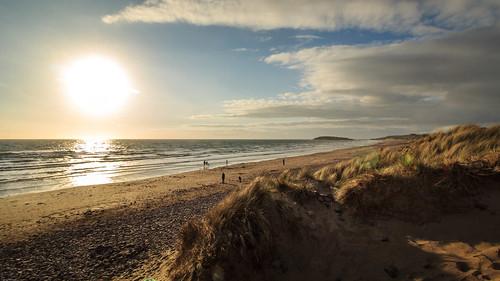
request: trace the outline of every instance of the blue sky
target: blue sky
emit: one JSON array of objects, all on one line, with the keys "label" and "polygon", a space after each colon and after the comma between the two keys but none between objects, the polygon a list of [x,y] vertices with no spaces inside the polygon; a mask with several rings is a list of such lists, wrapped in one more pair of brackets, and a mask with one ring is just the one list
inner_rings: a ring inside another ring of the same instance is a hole
[{"label": "blue sky", "polygon": [[[492,64],[462,85],[453,82],[472,75],[464,69],[479,66],[479,62],[497,60],[498,56],[487,46],[498,39],[498,5],[493,1],[465,1],[462,6],[451,0],[438,7],[423,0],[416,5],[397,5],[392,1],[375,1],[367,3],[320,1],[271,2],[260,0],[248,7],[245,1],[216,1],[211,6],[205,1],[163,1],[118,1],[0,1],[0,33],[3,42],[0,46],[0,138],[67,138],[93,136],[128,138],[309,138],[319,135],[344,135],[352,137],[373,137],[388,134],[426,131],[466,122],[483,123],[498,122],[499,116],[493,106],[498,106],[498,84],[483,73],[500,74],[498,67]],[[120,112],[111,116],[96,118],[85,116],[66,100],[57,77],[58,69],[66,62],[91,53],[112,57],[124,67],[138,92]],[[442,69],[421,62],[432,57],[435,62],[443,60]],[[458,49],[452,56],[444,51],[452,46]],[[470,44],[470,36],[484,36],[472,39],[479,45]]]}]

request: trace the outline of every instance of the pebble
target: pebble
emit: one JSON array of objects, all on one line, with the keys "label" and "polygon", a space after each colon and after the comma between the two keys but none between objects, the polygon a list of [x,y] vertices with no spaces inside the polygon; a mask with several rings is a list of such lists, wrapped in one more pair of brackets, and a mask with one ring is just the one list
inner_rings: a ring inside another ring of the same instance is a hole
[{"label": "pebble", "polygon": [[389,267],[384,268],[385,273],[390,277],[393,278],[397,278],[399,274],[399,269],[396,267],[392,265],[388,266]]}]

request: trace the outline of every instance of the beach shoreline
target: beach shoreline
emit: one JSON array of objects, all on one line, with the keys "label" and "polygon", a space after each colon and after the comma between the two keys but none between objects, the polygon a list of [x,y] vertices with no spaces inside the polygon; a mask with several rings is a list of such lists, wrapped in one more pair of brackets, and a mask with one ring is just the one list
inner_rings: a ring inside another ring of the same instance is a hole
[{"label": "beach shoreline", "polygon": [[[257,176],[268,174],[277,174],[284,170],[310,166],[322,165],[326,163],[347,159],[364,153],[377,147],[399,144],[403,141],[385,141],[373,145],[342,149],[286,158],[286,165],[282,166],[282,159],[277,159],[236,164],[223,167],[181,173],[138,180],[97,185],[93,185],[14,195],[0,198],[0,240],[21,238],[34,232],[38,232],[48,228],[52,225],[75,219],[82,216],[89,211],[99,211],[133,205],[138,206],[168,197],[173,191],[198,188],[201,195],[211,194],[212,190],[233,190],[239,186],[247,184]],[[223,169],[227,177],[227,184],[220,185],[220,177]],[[238,176],[242,176],[242,184],[238,180]]]},{"label": "beach shoreline", "polygon": [[[84,186],[134,181],[200,170],[207,167],[214,168],[225,166],[227,161],[232,164],[255,162],[298,156],[346,148],[370,145],[378,142],[373,140],[333,141],[291,140],[121,140],[117,139],[103,140],[36,140],[14,141],[0,140],[0,198],[26,193],[32,193]],[[203,161],[209,164],[202,166]]]},{"label": "beach shoreline", "polygon": [[[174,248],[179,234],[186,223],[201,217],[230,193],[245,186],[259,176],[276,175],[287,169],[314,168],[363,155],[383,147],[401,145],[405,141],[390,141],[368,146],[344,149],[287,158],[285,167],[280,159],[238,164],[206,170],[183,173],[134,181],[64,189],[52,191],[16,195],[0,199],[0,262],[6,265],[4,271],[0,271],[0,277],[19,279],[28,279],[43,276],[50,278],[58,276],[75,280],[84,280],[89,278],[122,279],[137,271],[142,272],[140,268],[144,262]],[[221,185],[221,175],[223,171],[226,175],[226,183]],[[60,269],[65,267],[73,267],[70,271]],[[241,184],[237,177],[242,177]]]}]

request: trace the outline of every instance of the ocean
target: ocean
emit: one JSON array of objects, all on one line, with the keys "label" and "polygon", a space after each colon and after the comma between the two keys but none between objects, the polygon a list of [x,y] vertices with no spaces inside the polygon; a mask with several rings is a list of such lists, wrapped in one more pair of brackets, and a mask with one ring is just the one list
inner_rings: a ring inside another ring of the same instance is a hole
[{"label": "ocean", "polygon": [[310,140],[0,140],[0,197],[23,193],[44,191],[64,188],[135,180],[202,169],[204,160],[208,161],[210,168],[225,165],[226,159],[231,164],[266,160],[329,151],[336,149],[368,145],[376,142],[369,140],[339,141],[324,140],[320,141]]}]

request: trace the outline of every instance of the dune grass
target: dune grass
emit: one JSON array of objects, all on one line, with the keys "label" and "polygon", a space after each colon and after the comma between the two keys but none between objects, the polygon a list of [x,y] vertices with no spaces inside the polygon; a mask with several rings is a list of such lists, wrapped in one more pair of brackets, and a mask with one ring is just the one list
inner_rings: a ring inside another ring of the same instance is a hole
[{"label": "dune grass", "polygon": [[[182,230],[180,243],[178,244],[177,255],[173,262],[169,272],[172,280],[247,280],[258,280],[263,273],[262,265],[272,265],[276,251],[276,245],[280,233],[298,233],[299,228],[298,210],[288,201],[281,197],[283,190],[278,180],[260,177],[256,179],[246,188],[230,195],[207,215],[204,219],[188,223]],[[231,268],[227,268],[227,264],[231,264]]]},{"label": "dune grass", "polygon": [[376,215],[387,215],[417,219],[428,219],[440,212],[450,210],[455,210],[460,206],[465,206],[462,198],[472,195],[479,193],[482,186],[498,183],[500,147],[500,126],[485,128],[472,125],[455,127],[449,131],[435,133],[419,139],[397,149],[386,148],[368,155],[322,168],[315,172],[313,176],[318,180],[328,182],[334,189],[335,196],[338,202],[352,212],[361,214],[365,216]]},{"label": "dune grass", "polygon": [[386,148],[368,155],[321,168],[313,174],[315,179],[326,181],[335,186],[340,186],[346,181],[363,174],[375,172],[382,174],[403,175],[427,167],[435,168],[457,164],[465,165],[479,161],[491,167],[498,167],[498,160],[500,145],[500,125],[487,128],[483,128],[473,125],[455,127],[451,131],[435,133],[419,139],[397,150]]},{"label": "dune grass", "polygon": [[[313,219],[303,206],[318,203],[318,194],[327,192],[336,208],[340,207],[348,214],[363,219],[375,216],[382,216],[415,221],[432,220],[444,213],[473,207],[476,202],[475,196],[488,188],[499,188],[500,178],[500,125],[486,128],[471,125],[457,127],[445,132],[438,132],[415,140],[398,148],[385,148],[364,156],[326,166],[316,170],[304,169],[285,171],[277,178],[265,177],[257,178],[253,183],[228,197],[203,219],[186,225],[182,232],[176,256],[172,260],[169,272],[171,280],[274,280],[273,275],[284,270],[278,261],[285,258],[294,259],[294,264],[302,264],[315,255],[310,249],[315,240],[311,235],[332,237],[332,233],[325,232],[328,227],[308,229]],[[323,243],[316,246],[324,248],[335,244]],[[319,204],[315,210],[321,210],[325,205]],[[313,269],[306,274],[317,271]]]}]

